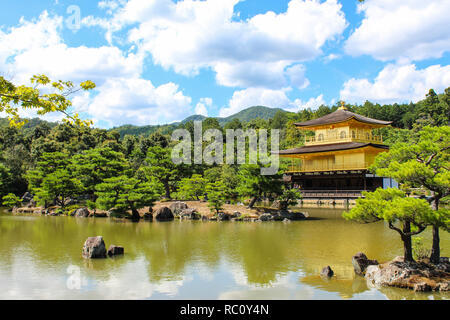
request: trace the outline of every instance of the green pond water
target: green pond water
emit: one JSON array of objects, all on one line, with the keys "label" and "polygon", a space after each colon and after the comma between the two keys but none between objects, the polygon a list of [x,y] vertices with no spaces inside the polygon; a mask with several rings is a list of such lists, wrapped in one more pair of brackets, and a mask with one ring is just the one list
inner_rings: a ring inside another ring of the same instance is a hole
[{"label": "green pond water", "polygon": [[[357,251],[365,252],[369,258],[385,261],[402,254],[401,242],[397,233],[391,230],[383,223],[367,224],[363,225],[346,221],[341,218],[342,209],[302,209],[316,219],[289,223],[277,222],[202,222],[198,221],[148,222],[118,222],[103,218],[88,219],[67,217],[16,216],[0,211],[0,299],[450,299],[449,294],[437,293],[415,293],[406,289],[390,288],[369,288],[363,278],[354,275],[351,258]],[[113,259],[87,260],[81,257],[82,246],[87,237],[102,235],[107,246],[111,244],[125,246],[125,256]],[[450,235],[442,231],[441,236],[442,256],[450,256]],[[329,264],[337,275],[330,280],[323,280],[319,275],[321,269]],[[431,233],[429,229],[422,235],[426,244],[430,245]]]}]

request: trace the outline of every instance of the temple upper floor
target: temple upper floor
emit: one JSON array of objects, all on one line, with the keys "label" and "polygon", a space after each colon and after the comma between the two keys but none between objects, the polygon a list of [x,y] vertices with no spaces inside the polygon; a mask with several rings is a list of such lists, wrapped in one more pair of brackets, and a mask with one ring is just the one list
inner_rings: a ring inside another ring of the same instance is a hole
[{"label": "temple upper floor", "polygon": [[317,119],[310,120],[300,123],[294,123],[299,130],[313,131],[315,135],[306,135],[304,142],[305,146],[340,143],[357,142],[382,144],[383,140],[381,136],[373,134],[373,129],[381,128],[390,124],[390,121],[384,121],[370,118],[348,111],[342,101],[342,106],[332,113]]},{"label": "temple upper floor", "polygon": [[314,145],[328,144],[335,143],[356,142],[360,142],[375,143],[380,144],[384,141],[381,135],[374,135],[371,128],[356,127],[348,125],[335,128],[331,128],[317,129],[314,132],[314,136],[305,136],[305,140],[304,142],[305,146]]}]

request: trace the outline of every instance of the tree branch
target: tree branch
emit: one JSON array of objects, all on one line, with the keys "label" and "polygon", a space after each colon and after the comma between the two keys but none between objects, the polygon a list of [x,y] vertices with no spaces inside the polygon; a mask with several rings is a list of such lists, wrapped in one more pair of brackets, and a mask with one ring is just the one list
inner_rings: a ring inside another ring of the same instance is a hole
[{"label": "tree branch", "polygon": [[389,228],[396,231],[403,237],[404,235],[403,231],[400,229],[394,226],[392,222],[390,220],[389,222]]}]

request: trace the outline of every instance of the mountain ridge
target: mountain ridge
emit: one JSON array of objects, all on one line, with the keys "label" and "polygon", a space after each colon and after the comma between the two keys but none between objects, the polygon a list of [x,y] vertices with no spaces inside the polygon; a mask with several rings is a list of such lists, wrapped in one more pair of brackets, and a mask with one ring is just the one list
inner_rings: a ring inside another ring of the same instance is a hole
[{"label": "mountain ridge", "polygon": [[177,126],[184,124],[190,121],[202,121],[207,118],[213,118],[217,119],[220,125],[223,126],[237,117],[241,121],[247,122],[248,121],[259,118],[266,120],[273,118],[276,113],[280,111],[287,113],[293,113],[279,108],[273,108],[265,106],[251,106],[227,117],[208,117],[201,115],[192,115],[180,121],[168,124],[158,125],[146,125],[140,126],[128,124],[115,127],[108,129],[118,131],[122,137],[126,134],[138,135],[143,134],[147,135],[157,131],[159,131],[164,134],[168,133]]}]

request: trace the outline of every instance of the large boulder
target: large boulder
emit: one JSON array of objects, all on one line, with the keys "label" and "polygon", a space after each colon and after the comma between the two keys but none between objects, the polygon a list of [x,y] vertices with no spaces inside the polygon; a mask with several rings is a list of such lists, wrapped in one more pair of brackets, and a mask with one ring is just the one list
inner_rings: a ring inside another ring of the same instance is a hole
[{"label": "large boulder", "polygon": [[197,211],[197,209],[193,208],[188,208],[181,211],[180,216],[185,219],[195,220],[199,220],[201,217],[201,216]]},{"label": "large boulder", "polygon": [[279,215],[282,219],[281,220],[285,219],[285,218],[293,221],[304,220],[308,217],[308,215],[307,213],[299,212],[294,212],[290,210],[280,210],[278,213],[278,217]]},{"label": "large boulder", "polygon": [[111,257],[112,256],[119,255],[123,255],[124,253],[124,248],[119,246],[111,245],[110,246],[107,252],[107,255]]},{"label": "large boulder", "polygon": [[183,210],[188,209],[188,207],[186,203],[184,202],[178,201],[171,204],[170,204],[169,208],[175,216],[176,215],[180,215]]},{"label": "large boulder", "polygon": [[25,193],[22,197],[22,199],[21,197],[23,203],[26,203],[31,201],[32,199],[33,201],[33,195],[29,192],[25,192]]},{"label": "large boulder", "polygon": [[107,253],[104,241],[102,236],[99,236],[95,237],[89,237],[85,242],[83,247],[82,254],[83,257],[88,259],[101,258],[106,258]]},{"label": "large boulder", "polygon": [[352,262],[354,269],[355,273],[359,275],[364,275],[368,266],[371,265],[377,265],[379,264],[377,260],[372,260],[368,259],[366,255],[364,253],[360,252],[359,252],[352,257]]},{"label": "large boulder", "polygon": [[85,218],[90,216],[90,212],[89,212],[88,208],[85,207],[77,209],[74,213],[74,216],[77,217]]},{"label": "large boulder", "polygon": [[21,199],[22,201],[22,206],[24,207],[31,208],[36,207],[36,201],[34,201],[34,197],[31,193],[27,192],[25,192]]},{"label": "large boulder", "polygon": [[415,291],[449,291],[450,281],[450,273],[440,270],[433,264],[422,262],[405,262],[403,257],[396,257],[395,259],[386,263],[379,265],[369,265],[366,270],[365,277],[369,286],[373,286],[377,287],[382,286],[389,286],[413,289]]},{"label": "large boulder", "polygon": [[227,221],[231,220],[231,215],[223,212],[219,212],[217,215],[218,220],[221,221]]},{"label": "large boulder", "polygon": [[171,210],[167,207],[161,207],[156,211],[155,216],[156,220],[161,221],[169,221],[174,220],[174,216]]}]

